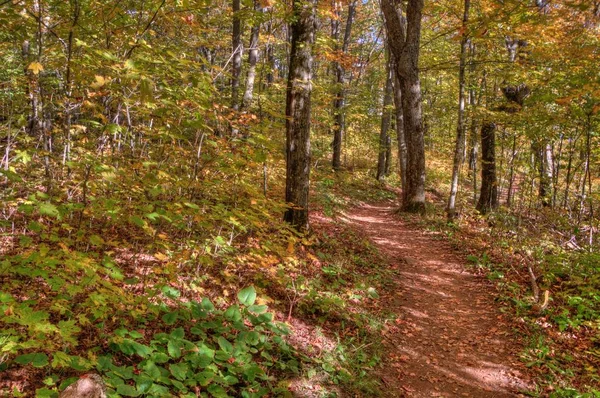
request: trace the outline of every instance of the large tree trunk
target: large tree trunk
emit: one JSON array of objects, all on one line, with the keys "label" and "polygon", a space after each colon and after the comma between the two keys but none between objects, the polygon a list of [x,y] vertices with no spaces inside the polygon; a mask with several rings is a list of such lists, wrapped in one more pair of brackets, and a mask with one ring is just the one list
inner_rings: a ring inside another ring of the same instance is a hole
[{"label": "large tree trunk", "polygon": [[464,0],[464,12],[462,24],[462,33],[460,50],[459,71],[459,95],[458,120],[456,140],[450,191],[447,207],[447,216],[449,220],[453,220],[456,216],[456,196],[457,196],[460,171],[463,163],[465,147],[466,126],[465,119],[465,77],[466,61],[468,46],[468,42],[469,38],[467,32],[467,27],[469,16],[470,0]]},{"label": "large tree trunk", "polygon": [[289,205],[289,209],[285,212],[284,219],[299,230],[306,230],[308,226],[308,208],[310,164],[310,130],[311,96],[312,48],[316,29],[315,12],[316,1],[294,0],[293,7],[292,38],[287,89],[286,114],[286,201]]},{"label": "large tree trunk", "polygon": [[387,67],[387,74],[386,83],[384,91],[381,125],[379,140],[379,148],[377,172],[376,179],[381,180],[385,177],[387,172],[386,167],[389,163],[388,154],[390,148],[389,141],[389,130],[392,113],[392,109],[389,109],[392,103],[393,79],[393,69],[391,65],[391,61],[388,60]]},{"label": "large tree trunk", "polygon": [[404,132],[407,148],[406,185],[402,192],[402,210],[412,212],[423,212],[425,208],[425,168],[424,133],[422,115],[422,103],[418,64],[421,32],[421,19],[424,0],[408,0],[406,21],[402,16],[398,7],[393,0],[382,0],[382,8],[388,33],[388,42],[395,64],[395,69],[402,93],[402,105],[404,124]]},{"label": "large tree trunk", "polygon": [[[242,102],[242,109],[248,109],[252,103],[254,86],[256,75],[256,67],[259,55],[259,47],[258,49],[259,42],[260,22],[256,22],[254,26],[252,27],[248,53],[248,65],[249,65],[247,74],[246,87]],[[261,8],[258,0],[254,0],[254,9],[256,13],[260,12]]]},{"label": "large tree trunk", "polygon": [[232,108],[237,111],[240,107],[239,96],[240,78],[242,62],[243,46],[241,38],[242,37],[241,30],[240,7],[240,0],[232,0],[233,21],[232,34],[232,59],[231,82],[232,91],[231,96]]},{"label": "large tree trunk", "polygon": [[495,149],[495,135],[496,125],[491,122],[484,122],[481,131],[481,152],[482,159],[481,182],[481,187],[480,196],[476,208],[481,214],[486,214],[490,211],[498,207],[497,181],[496,176]]},{"label": "large tree trunk", "polygon": [[[334,134],[333,147],[332,166],[335,170],[339,170],[341,166],[342,143],[345,132],[345,116],[344,112],[345,98],[346,72],[340,62],[335,62],[336,84],[337,95],[334,101],[334,125],[333,130]],[[351,33],[351,31],[356,4],[356,0],[354,0],[349,3],[348,13],[343,41],[341,54],[346,54],[348,49]]]}]

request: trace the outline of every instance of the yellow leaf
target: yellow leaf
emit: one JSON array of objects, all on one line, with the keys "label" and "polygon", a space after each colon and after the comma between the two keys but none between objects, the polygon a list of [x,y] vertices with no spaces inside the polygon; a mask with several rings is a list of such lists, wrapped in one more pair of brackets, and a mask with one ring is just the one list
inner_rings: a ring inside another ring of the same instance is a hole
[{"label": "yellow leaf", "polygon": [[165,261],[168,260],[168,256],[162,253],[155,253],[154,256],[157,260],[161,261]]},{"label": "yellow leaf", "polygon": [[31,62],[27,68],[27,69],[32,71],[33,74],[38,75],[40,71],[43,71],[44,69],[42,65],[38,62]]},{"label": "yellow leaf", "polygon": [[95,82],[91,83],[91,87],[96,89],[101,87],[106,84],[106,80],[103,76],[97,75],[95,75]]}]

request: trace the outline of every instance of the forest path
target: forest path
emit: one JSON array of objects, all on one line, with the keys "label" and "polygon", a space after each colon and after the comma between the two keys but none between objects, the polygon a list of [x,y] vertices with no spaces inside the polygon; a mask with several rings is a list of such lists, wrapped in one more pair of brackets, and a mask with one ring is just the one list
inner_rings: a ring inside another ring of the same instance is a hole
[{"label": "forest path", "polygon": [[386,352],[383,370],[380,374],[390,397],[509,397],[520,396],[519,392],[532,387],[518,358],[519,345],[494,300],[492,288],[486,280],[468,272],[464,261],[448,244],[404,223],[394,213],[394,202],[377,204],[366,204],[349,211],[344,218],[358,229],[364,231],[383,253],[389,256],[391,266],[398,270],[396,284],[398,292],[382,303],[387,310],[397,314],[397,321],[385,332]]}]

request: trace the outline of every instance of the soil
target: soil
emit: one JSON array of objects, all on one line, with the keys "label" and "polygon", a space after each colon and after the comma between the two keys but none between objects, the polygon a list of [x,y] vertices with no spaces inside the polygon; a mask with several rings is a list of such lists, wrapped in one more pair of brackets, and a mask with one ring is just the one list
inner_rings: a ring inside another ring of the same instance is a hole
[{"label": "soil", "polygon": [[384,330],[387,352],[382,371],[378,375],[387,389],[386,396],[393,397],[514,397],[534,388],[518,356],[522,349],[513,320],[500,312],[493,286],[483,277],[468,272],[465,259],[445,242],[401,220],[394,212],[394,202],[371,204],[366,204],[349,211],[344,220],[366,233],[382,252],[388,256],[392,267],[397,267],[397,294],[386,295],[388,302],[383,305],[398,318]]}]

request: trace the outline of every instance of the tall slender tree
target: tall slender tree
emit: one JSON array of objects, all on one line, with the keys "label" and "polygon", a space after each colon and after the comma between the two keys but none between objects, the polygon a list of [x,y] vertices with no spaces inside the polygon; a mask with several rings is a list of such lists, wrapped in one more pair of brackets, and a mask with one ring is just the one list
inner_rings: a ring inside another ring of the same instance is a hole
[{"label": "tall slender tree", "polygon": [[[261,23],[260,20],[256,20],[251,29],[250,41],[248,51],[248,69],[246,82],[246,86],[242,101],[242,109],[246,109],[250,107],[252,102],[253,96],[254,86],[256,75],[256,67],[259,56],[259,36]],[[260,13],[262,9],[258,0],[254,0],[254,10],[256,14]],[[254,16],[258,18],[258,14]]]},{"label": "tall slender tree", "polygon": [[283,218],[299,230],[307,230],[308,224],[309,188],[310,166],[310,129],[311,99],[312,47],[315,39],[316,23],[315,11],[316,7],[316,0],[293,0],[293,21],[291,25],[291,47],[287,87],[286,110],[286,201],[289,206]]},{"label": "tall slender tree", "polygon": [[232,0],[233,23],[232,30],[232,59],[231,82],[231,97],[232,109],[238,111],[240,106],[239,93],[240,79],[242,64],[243,47],[242,38],[242,34],[240,12],[240,0]]},{"label": "tall slender tree", "polygon": [[383,105],[381,123],[379,141],[379,147],[377,171],[376,179],[381,181],[385,176],[387,172],[386,165],[389,165],[389,156],[388,154],[390,146],[389,128],[391,123],[392,111],[391,107],[393,99],[393,70],[391,61],[388,60],[386,67],[386,81],[383,96]]},{"label": "tall slender tree", "polygon": [[407,149],[404,131],[404,123],[402,107],[402,96],[400,88],[400,83],[397,76],[394,71],[394,89],[393,87],[395,110],[395,123],[398,147],[398,164],[401,181],[401,186],[403,193],[406,188],[407,158]]},{"label": "tall slender tree", "polygon": [[456,217],[456,200],[458,189],[460,172],[464,159],[466,129],[465,116],[466,95],[465,94],[465,75],[469,36],[468,31],[469,12],[470,6],[470,0],[464,0],[464,11],[460,35],[461,33],[459,67],[459,90],[458,113],[458,121],[455,148],[453,164],[453,168],[450,191],[447,207],[447,216],[450,221]]},{"label": "tall slender tree", "polygon": [[[347,82],[345,67],[338,61],[334,62],[336,78],[336,88],[337,92],[334,102],[334,125],[333,130],[334,134],[333,147],[332,166],[335,170],[339,170],[341,166],[342,143],[345,132],[345,119],[344,108],[346,100],[345,86]],[[342,45],[341,54],[344,55],[347,53],[350,40],[352,27],[357,0],[353,0],[349,3],[348,12]],[[339,21],[336,21],[333,27],[334,41],[339,34]],[[342,8],[334,1],[336,12],[336,18],[340,17],[339,9]]]}]

